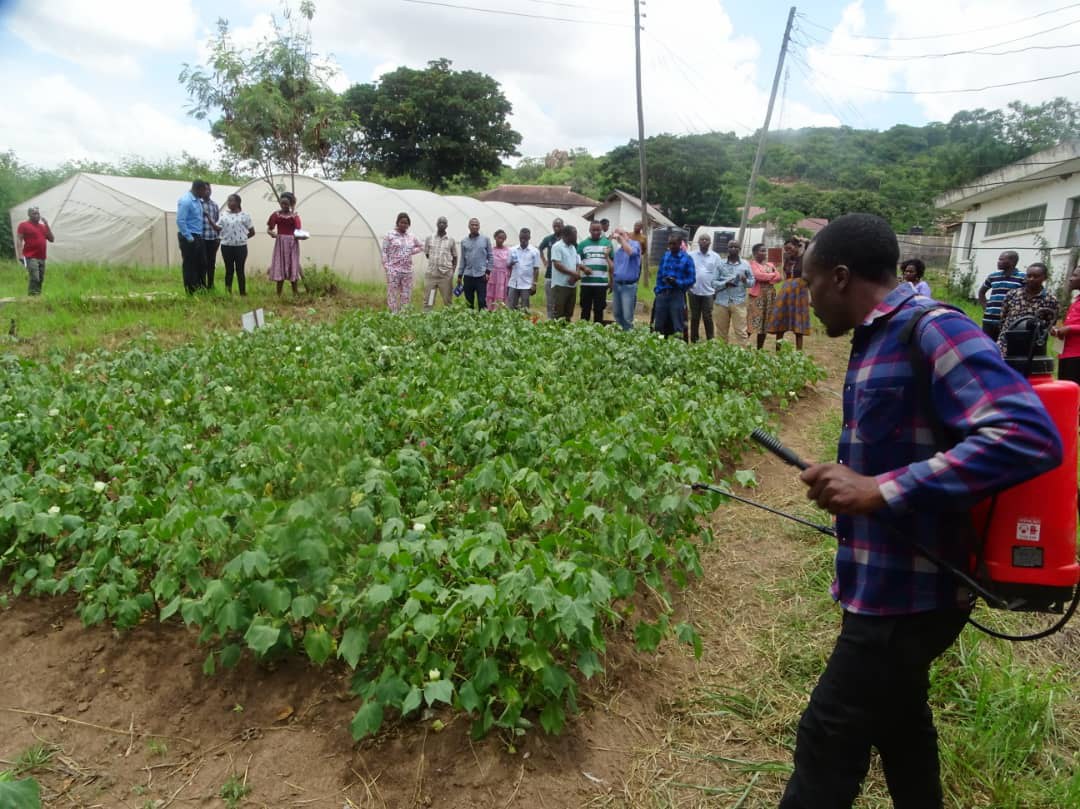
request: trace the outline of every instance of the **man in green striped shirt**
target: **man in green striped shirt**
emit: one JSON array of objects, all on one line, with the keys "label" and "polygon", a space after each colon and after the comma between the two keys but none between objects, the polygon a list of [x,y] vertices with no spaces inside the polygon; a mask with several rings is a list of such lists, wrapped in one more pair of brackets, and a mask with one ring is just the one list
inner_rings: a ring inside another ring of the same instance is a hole
[{"label": "man in green striped shirt", "polygon": [[580,288],[581,320],[589,320],[591,312],[593,322],[602,323],[608,293],[612,286],[611,276],[612,266],[612,246],[610,240],[602,236],[602,223],[593,221],[590,225],[589,238],[578,243],[578,252],[582,262]]}]

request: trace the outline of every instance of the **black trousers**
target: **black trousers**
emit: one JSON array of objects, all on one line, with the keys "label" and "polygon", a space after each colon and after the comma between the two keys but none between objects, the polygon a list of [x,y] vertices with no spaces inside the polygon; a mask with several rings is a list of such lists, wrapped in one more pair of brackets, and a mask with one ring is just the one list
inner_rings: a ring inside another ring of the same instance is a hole
[{"label": "black trousers", "polygon": [[712,311],[714,296],[710,295],[701,296],[691,293],[689,297],[689,309],[691,318],[690,337],[691,342],[697,342],[699,338],[699,324],[704,320],[706,339],[710,340],[714,339],[714,327]]},{"label": "black trousers", "polygon": [[595,285],[581,284],[580,289],[580,295],[579,299],[581,310],[580,319],[584,321],[592,320],[597,323],[602,323],[607,300],[607,285]]},{"label": "black trousers", "polygon": [[1058,360],[1058,380],[1073,381],[1080,385],[1080,357],[1071,357]]},{"label": "black trousers", "polygon": [[206,253],[202,238],[198,235],[190,242],[178,233],[178,238],[182,261],[182,274],[184,287],[188,294],[193,294],[198,289],[204,286],[205,276]]},{"label": "black trousers", "polygon": [[215,274],[218,249],[221,240],[216,239],[210,240],[204,239],[205,252],[206,256],[205,275],[205,286],[209,289],[213,289]]},{"label": "black trousers", "polygon": [[[484,311],[487,307],[486,297],[487,276],[466,276],[463,276],[463,289],[467,304],[470,308],[476,308]],[[477,306],[474,307],[474,299]]]},{"label": "black trousers", "polygon": [[246,285],[245,266],[248,250],[247,245],[221,245],[221,253],[225,268],[225,287],[231,294],[233,279],[235,275],[240,295],[246,295]]},{"label": "black trousers", "polygon": [[795,768],[780,804],[780,809],[849,809],[856,798],[869,767],[872,746],[878,748],[894,809],[939,809],[942,805],[937,737],[927,699],[930,664],[957,639],[969,613],[961,610],[941,610],[910,615],[879,617],[844,613],[840,636],[798,726],[794,758]]}]

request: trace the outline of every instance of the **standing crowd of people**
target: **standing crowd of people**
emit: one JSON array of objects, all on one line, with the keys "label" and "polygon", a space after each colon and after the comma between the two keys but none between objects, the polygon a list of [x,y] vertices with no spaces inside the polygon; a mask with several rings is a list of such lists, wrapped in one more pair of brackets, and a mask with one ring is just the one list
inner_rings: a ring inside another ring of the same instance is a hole
[{"label": "standing crowd of people", "polygon": [[[242,209],[242,198],[236,193],[228,195],[224,211],[212,198],[212,187],[207,181],[195,180],[190,190],[178,200],[176,223],[182,262],[182,276],[185,289],[190,295],[201,289],[214,289],[219,247],[225,271],[224,284],[230,295],[235,281],[239,295],[244,296],[247,292],[246,264],[248,253],[248,241],[257,234],[252,217]],[[307,235],[301,228],[301,217],[295,212],[296,198],[290,191],[279,195],[279,210],[273,212],[267,220],[267,234],[276,240],[267,277],[276,283],[277,294],[281,295],[285,281],[289,282],[295,295],[298,291],[298,283],[302,276],[298,241]]]}]

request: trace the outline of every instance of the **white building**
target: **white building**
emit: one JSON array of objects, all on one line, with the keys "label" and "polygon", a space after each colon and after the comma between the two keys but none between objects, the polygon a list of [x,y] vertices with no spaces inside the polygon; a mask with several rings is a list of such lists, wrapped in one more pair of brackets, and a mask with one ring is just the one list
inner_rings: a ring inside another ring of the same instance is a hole
[{"label": "white building", "polygon": [[[632,232],[635,223],[641,220],[641,199],[616,189],[610,194],[596,207],[592,210],[583,214],[584,218],[590,222],[608,219],[612,229],[618,227]],[[675,227],[675,223],[670,220],[650,204],[648,211],[652,227]]]},{"label": "white building", "polygon": [[1080,246],[1080,140],[1069,140],[981,177],[967,185],[942,194],[935,202],[936,208],[962,214],[962,220],[954,231],[950,264],[959,273],[974,271],[976,288],[995,269],[998,256],[1005,251],[1017,251],[1021,269],[1034,261],[1044,261],[1044,250],[1049,250],[1051,270],[1058,279],[1073,266],[1075,252]]}]

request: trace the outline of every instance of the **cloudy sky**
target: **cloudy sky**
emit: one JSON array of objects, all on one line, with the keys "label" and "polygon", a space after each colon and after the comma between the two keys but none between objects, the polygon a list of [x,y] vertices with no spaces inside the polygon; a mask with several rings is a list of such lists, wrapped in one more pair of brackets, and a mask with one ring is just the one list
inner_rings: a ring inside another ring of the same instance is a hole
[{"label": "cloudy sky", "polygon": [[[814,0],[801,5],[773,126],[842,125],[878,128],[946,119],[960,108],[999,107],[1016,98],[1035,103],[1059,95],[1080,97],[1080,3],[1046,0]],[[279,4],[246,0],[0,0],[0,68],[6,76],[5,115],[0,117],[0,149],[13,149],[21,161],[46,167],[72,159],[118,160],[126,156],[157,158],[188,153],[212,159],[215,147],[205,124],[186,116],[187,98],[176,77],[185,63],[201,63],[218,17],[226,17],[239,42],[255,42],[268,31]],[[370,80],[399,65],[421,67],[433,58],[449,57],[457,68],[484,71],[500,81],[514,108],[512,124],[523,136],[522,153],[539,156],[554,148],[585,147],[597,154],[636,136],[632,0],[316,0],[317,13],[311,28],[316,49],[339,66],[335,89]],[[789,3],[772,0],[647,0],[642,38],[647,132],[754,131],[762,122]],[[970,93],[946,92],[1075,72],[1074,76]]]}]

